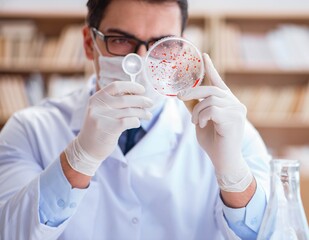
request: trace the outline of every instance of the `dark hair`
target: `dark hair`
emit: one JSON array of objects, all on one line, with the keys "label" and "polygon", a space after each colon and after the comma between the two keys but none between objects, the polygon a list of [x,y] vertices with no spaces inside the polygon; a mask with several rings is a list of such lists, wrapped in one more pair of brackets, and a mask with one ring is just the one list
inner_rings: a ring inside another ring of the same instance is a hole
[{"label": "dark hair", "polygon": [[[98,28],[101,21],[104,16],[104,13],[106,9],[111,2],[113,0],[88,0],[87,5],[88,11],[86,21],[89,26],[93,27]],[[179,6],[181,11],[182,31],[183,32],[186,26],[188,17],[188,4],[187,0],[139,0],[145,2],[157,4],[157,3],[176,2]]]}]

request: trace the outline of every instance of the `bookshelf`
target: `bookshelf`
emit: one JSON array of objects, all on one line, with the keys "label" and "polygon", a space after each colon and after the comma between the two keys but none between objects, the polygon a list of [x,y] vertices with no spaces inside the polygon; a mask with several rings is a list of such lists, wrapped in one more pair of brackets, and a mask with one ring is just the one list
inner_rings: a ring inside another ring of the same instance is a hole
[{"label": "bookshelf", "polygon": [[[303,13],[289,13],[279,12],[251,13],[190,12],[188,26],[184,34],[191,41],[201,50],[210,54],[216,66],[223,78],[229,85],[236,95],[250,90],[254,96],[253,100],[259,101],[258,98],[265,98],[264,92],[270,92],[270,95],[276,95],[284,100],[284,91],[294,93],[294,104],[302,105],[287,114],[281,116],[270,116],[267,112],[263,113],[260,108],[256,111],[257,104],[261,109],[263,104],[248,102],[248,117],[258,129],[267,144],[277,156],[281,155],[280,149],[291,144],[308,144],[309,129],[308,125],[309,119],[308,109],[304,114],[299,113],[300,109],[305,112],[304,105],[309,104],[307,96],[300,104],[297,96],[309,95],[304,91],[309,88],[309,53],[307,58],[303,56],[305,65],[295,66],[288,63],[276,63],[274,59],[270,59],[268,51],[264,57],[261,52],[254,51],[254,44],[247,44],[250,52],[254,55],[248,56],[242,51],[245,46],[240,46],[239,42],[244,42],[243,38],[244,34],[251,42],[257,39],[250,40],[250,36],[254,36],[259,40],[271,32],[282,26],[302,26],[309,27],[309,14]],[[83,53],[81,27],[84,23],[85,15],[84,11],[76,12],[42,12],[0,11],[0,29],[12,35],[19,29],[25,34],[20,40],[17,33],[17,40],[0,33],[0,75],[20,75],[27,80],[31,74],[41,74],[46,86],[53,74],[68,76],[83,76],[89,70]],[[16,49],[25,48],[29,51],[22,51],[16,56],[10,51],[5,51],[6,45],[12,48],[11,44],[6,44],[14,39]],[[238,96],[247,102],[248,96]],[[65,41],[70,42],[73,47],[69,48]],[[261,50],[265,49],[259,44],[256,49]],[[43,89],[48,93],[48,85]],[[11,26],[11,30],[7,30],[7,25]],[[297,132],[296,137],[290,137]],[[280,110],[284,110],[284,106],[281,106]],[[54,46],[48,49],[49,44]],[[276,92],[282,92],[281,96]],[[263,99],[264,104],[267,99]],[[281,89],[285,87],[290,89]]]},{"label": "bookshelf", "polygon": [[248,117],[258,130],[269,148],[276,157],[284,156],[284,148],[290,145],[309,145],[309,116],[308,112],[309,80],[309,48],[308,42],[309,36],[304,37],[303,33],[309,29],[309,14],[287,13],[282,12],[272,13],[233,13],[219,14],[215,17],[217,33],[214,37],[217,44],[213,45],[215,61],[222,76],[235,94],[248,106]]},{"label": "bookshelf", "polygon": [[196,47],[204,52],[208,52],[211,51],[212,46],[211,48],[212,43],[210,38],[212,29],[211,26],[211,19],[209,16],[202,13],[196,13],[189,15],[188,24],[186,29],[184,33],[184,37],[193,42],[196,46]]},{"label": "bookshelf", "polygon": [[[52,92],[54,97],[57,93],[55,86],[60,87],[58,92],[62,93],[65,87],[69,88],[73,86],[68,84],[73,82],[72,77],[79,79],[86,75],[88,67],[86,64],[83,49],[83,45],[81,28],[85,20],[85,12],[31,12],[9,11],[4,12],[0,11],[0,84],[2,89],[13,92],[17,90],[17,85],[10,84],[14,79],[18,79],[19,85],[18,91],[25,90],[22,98],[23,102],[19,101],[19,105],[13,104],[11,107],[1,106],[0,113],[0,129],[13,112],[37,102],[41,98],[45,96],[49,96]],[[59,80],[67,79],[64,85],[59,84]],[[11,102],[10,99],[1,99],[2,103]],[[3,94],[1,98],[6,98]],[[39,88],[41,92],[37,93]],[[37,101],[29,101],[35,99]]]},{"label": "bookshelf", "polygon": [[84,65],[84,61],[82,43],[81,27],[84,22],[84,13],[78,13],[39,13],[35,12],[31,13],[9,12],[0,12],[0,25],[1,29],[0,48],[0,71],[3,72],[35,72],[57,72],[72,73],[81,72]]}]

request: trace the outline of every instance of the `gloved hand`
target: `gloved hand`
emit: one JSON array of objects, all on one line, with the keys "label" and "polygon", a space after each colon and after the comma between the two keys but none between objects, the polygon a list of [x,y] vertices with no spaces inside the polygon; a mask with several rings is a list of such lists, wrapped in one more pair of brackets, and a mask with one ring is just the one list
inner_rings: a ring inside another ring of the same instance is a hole
[{"label": "gloved hand", "polygon": [[146,108],[152,107],[152,100],[142,95],[146,89],[140,84],[127,81],[115,81],[100,90],[90,97],[88,104],[85,120],[80,132],[76,138],[70,143],[65,152],[68,162],[73,169],[88,176],[93,176],[100,165],[114,150],[118,143],[121,133],[127,129],[136,128],[140,126],[140,119],[150,119],[152,115]]},{"label": "gloved hand", "polygon": [[242,156],[241,149],[244,131],[246,116],[246,108],[233,94],[223,81],[213,65],[211,60],[208,55],[204,54],[205,70],[206,75],[212,86],[199,86],[183,91],[178,94],[178,98],[184,101],[201,100],[194,107],[192,111],[192,121],[196,126],[196,130],[197,138],[201,146],[208,154],[214,166],[219,185],[222,190],[230,192],[242,192],[252,183],[253,176],[247,164]]}]

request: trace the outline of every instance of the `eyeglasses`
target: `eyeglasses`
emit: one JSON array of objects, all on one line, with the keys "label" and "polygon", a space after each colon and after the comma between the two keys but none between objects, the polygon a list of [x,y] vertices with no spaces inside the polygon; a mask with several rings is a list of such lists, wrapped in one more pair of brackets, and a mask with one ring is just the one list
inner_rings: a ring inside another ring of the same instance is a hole
[{"label": "eyeglasses", "polygon": [[169,36],[159,37],[161,38],[152,39],[148,41],[143,41],[139,39],[132,36],[125,35],[110,35],[108,36],[104,34],[95,28],[91,28],[94,34],[98,36],[101,40],[105,42],[105,45],[108,53],[109,53],[116,56],[125,56],[130,53],[137,53],[137,52],[141,45],[145,46],[147,51],[155,42],[163,38]]}]

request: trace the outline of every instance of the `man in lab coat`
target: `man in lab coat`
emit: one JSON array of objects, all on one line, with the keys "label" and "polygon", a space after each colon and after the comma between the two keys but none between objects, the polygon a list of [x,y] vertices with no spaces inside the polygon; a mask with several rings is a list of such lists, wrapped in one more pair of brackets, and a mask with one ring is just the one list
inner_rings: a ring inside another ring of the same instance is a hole
[{"label": "man in lab coat", "polygon": [[[200,86],[182,91],[174,98],[161,96],[149,84],[143,76],[139,76],[136,82],[130,82],[121,69],[121,61],[125,55],[134,52],[144,57],[147,50],[155,41],[167,36],[182,36],[187,18],[187,0],[181,0],[109,0],[88,0],[87,25],[83,29],[85,53],[88,59],[94,62],[95,72],[84,89],[57,100],[49,99],[38,105],[14,114],[0,133],[0,239],[54,239],[85,240],[105,239],[109,240],[136,239],[146,240],[231,239],[255,239],[264,213],[268,189],[268,166],[269,156],[258,133],[246,119],[246,110],[221,79],[207,54],[203,54],[206,76],[211,85]],[[198,99],[199,103],[188,111],[184,104]]]}]

